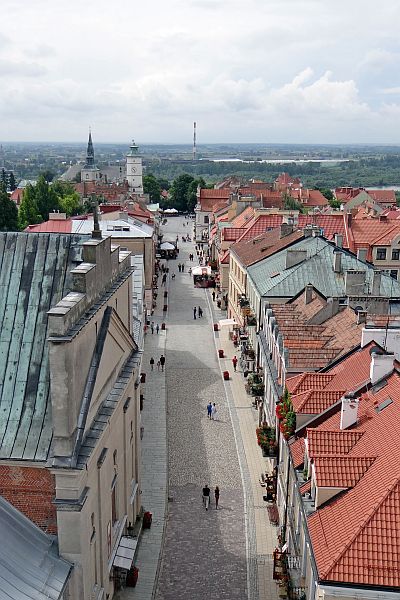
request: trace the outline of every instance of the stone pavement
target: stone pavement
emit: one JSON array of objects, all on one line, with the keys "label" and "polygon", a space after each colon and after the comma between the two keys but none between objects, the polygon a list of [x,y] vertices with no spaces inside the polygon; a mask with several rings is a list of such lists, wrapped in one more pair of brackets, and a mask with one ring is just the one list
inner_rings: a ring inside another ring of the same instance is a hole
[{"label": "stone pavement", "polygon": [[[176,278],[169,281],[169,298],[166,336],[147,333],[143,363],[147,375],[142,423],[144,427],[143,449],[142,502],[145,509],[154,512],[152,529],[144,531],[139,547],[136,563],[140,571],[137,587],[120,593],[120,599],[188,600],[221,599],[277,600],[277,590],[272,578],[272,552],[276,544],[276,528],[270,525],[259,479],[261,471],[271,470],[269,459],[263,458],[256,441],[257,413],[244,389],[244,379],[241,373],[233,373],[231,358],[236,351],[228,337],[227,326],[214,335],[212,323],[226,316],[212,301],[209,290],[194,289],[191,276],[187,272],[190,265],[188,255],[195,247],[189,243],[181,243],[177,261],[169,261],[170,270],[176,272]],[[201,490],[207,482],[212,489],[218,484],[221,491],[219,511],[213,503],[207,513],[202,505]],[[188,232],[181,219],[170,219],[163,239],[172,239]],[[157,362],[165,342],[166,376],[156,372],[150,374],[149,361],[152,354]],[[209,400],[217,404],[217,418],[214,423],[207,418],[206,407]],[[193,319],[193,306],[202,306],[204,313],[203,319]],[[227,383],[222,380],[221,369],[231,371],[231,379]],[[218,361],[216,348],[223,348],[228,358]],[[185,262],[185,273],[179,274],[177,267],[178,262]],[[167,495],[166,478],[168,469],[168,511],[164,512]],[[158,304],[162,306],[162,288],[160,287]],[[165,422],[165,398],[167,403],[167,426]],[[160,568],[158,558],[162,548]]]}]

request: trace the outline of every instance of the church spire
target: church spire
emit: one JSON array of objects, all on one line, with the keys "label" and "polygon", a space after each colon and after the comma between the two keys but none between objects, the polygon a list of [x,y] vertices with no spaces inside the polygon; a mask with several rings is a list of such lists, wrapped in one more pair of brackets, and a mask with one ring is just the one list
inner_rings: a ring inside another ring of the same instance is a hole
[{"label": "church spire", "polygon": [[85,167],[88,168],[93,168],[95,163],[94,162],[94,150],[92,140],[91,131],[89,128],[89,136],[87,148],[86,159],[86,163]]}]

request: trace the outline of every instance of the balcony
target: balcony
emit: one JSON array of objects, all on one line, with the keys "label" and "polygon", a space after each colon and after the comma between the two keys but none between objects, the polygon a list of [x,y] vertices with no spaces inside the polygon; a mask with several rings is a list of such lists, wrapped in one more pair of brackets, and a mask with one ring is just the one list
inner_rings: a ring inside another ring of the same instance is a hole
[{"label": "balcony", "polygon": [[284,551],[274,550],[274,558],[273,577],[278,583],[280,589],[279,596],[291,600],[306,600],[307,596],[307,589],[304,585],[304,579],[301,575],[301,557],[297,555],[292,555]]}]

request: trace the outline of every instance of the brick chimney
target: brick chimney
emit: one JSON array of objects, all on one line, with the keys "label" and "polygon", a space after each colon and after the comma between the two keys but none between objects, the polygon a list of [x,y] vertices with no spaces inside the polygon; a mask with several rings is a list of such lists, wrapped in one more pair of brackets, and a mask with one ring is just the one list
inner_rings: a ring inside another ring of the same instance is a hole
[{"label": "brick chimney", "polygon": [[340,273],[342,270],[342,253],[340,249],[336,247],[333,251],[333,268],[335,273]]}]

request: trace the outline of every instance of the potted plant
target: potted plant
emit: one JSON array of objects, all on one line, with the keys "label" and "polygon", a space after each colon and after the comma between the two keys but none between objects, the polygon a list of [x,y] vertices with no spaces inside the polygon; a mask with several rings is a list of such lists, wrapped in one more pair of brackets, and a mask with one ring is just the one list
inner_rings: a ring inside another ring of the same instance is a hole
[{"label": "potted plant", "polygon": [[229,371],[223,371],[223,378],[225,381],[230,379]]},{"label": "potted plant", "polygon": [[224,358],[224,351],[223,349],[219,349],[218,352],[219,358]]}]

